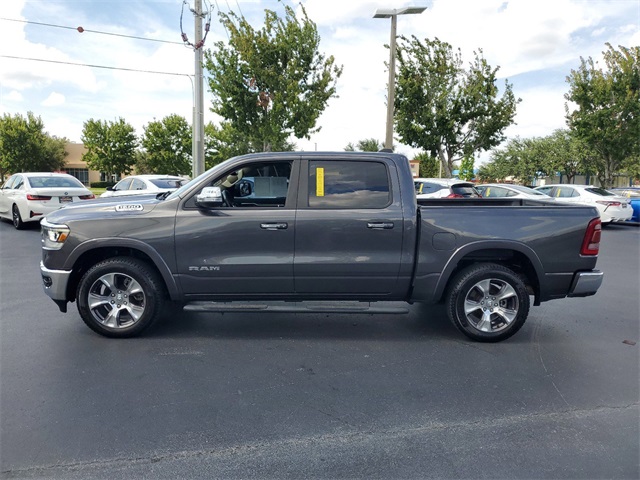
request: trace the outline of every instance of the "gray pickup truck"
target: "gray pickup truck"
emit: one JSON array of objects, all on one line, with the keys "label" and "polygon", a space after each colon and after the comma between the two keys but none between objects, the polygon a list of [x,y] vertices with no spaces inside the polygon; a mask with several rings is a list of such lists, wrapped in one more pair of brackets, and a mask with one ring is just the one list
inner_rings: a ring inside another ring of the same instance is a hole
[{"label": "gray pickup truck", "polygon": [[203,311],[400,313],[408,311],[407,303],[445,303],[449,318],[462,333],[477,341],[496,342],[516,334],[527,319],[531,298],[536,306],[547,300],[594,295],[602,283],[603,273],[595,269],[602,226],[595,208],[519,199],[441,199],[417,201],[407,157],[391,153],[348,153],[290,152],[254,154],[233,158],[213,168],[169,195],[123,197],[86,202],[51,213],[42,221],[42,277],[45,291],[65,313],[68,302],[76,302],[82,320],[95,332],[110,337],[129,337],[140,333],[166,312]]}]

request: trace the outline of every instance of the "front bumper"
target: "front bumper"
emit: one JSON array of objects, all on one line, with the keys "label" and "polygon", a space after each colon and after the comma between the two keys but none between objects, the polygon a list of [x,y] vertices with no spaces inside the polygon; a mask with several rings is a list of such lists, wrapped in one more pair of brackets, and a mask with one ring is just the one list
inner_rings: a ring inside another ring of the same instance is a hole
[{"label": "front bumper", "polygon": [[594,295],[602,284],[604,273],[598,270],[594,270],[586,272],[577,272],[574,276],[568,296],[571,297],[584,297]]},{"label": "front bumper", "polygon": [[46,268],[42,262],[40,262],[40,267],[44,291],[60,308],[62,312],[66,311],[66,304],[68,301],[66,293],[71,271],[57,270],[51,270]]}]

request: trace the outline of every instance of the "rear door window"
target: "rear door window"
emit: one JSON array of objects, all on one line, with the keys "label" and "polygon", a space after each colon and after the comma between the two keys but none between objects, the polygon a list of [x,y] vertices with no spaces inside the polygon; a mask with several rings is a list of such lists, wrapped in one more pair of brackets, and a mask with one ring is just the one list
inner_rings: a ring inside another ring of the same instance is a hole
[{"label": "rear door window", "polygon": [[128,190],[132,181],[132,179],[131,178],[127,178],[122,180],[115,185],[114,190],[115,191],[119,191]]},{"label": "rear door window", "polygon": [[568,198],[575,197],[579,196],[579,194],[574,188],[561,186],[557,187],[556,188],[555,197],[560,198]]},{"label": "rear door window", "polygon": [[138,179],[133,179],[130,186],[129,190],[143,190],[148,189],[146,185],[142,180]]},{"label": "rear door window", "polygon": [[389,176],[386,165],[381,162],[310,160],[309,165],[309,184],[308,207],[313,208],[374,209],[386,208],[391,202],[391,196]]}]

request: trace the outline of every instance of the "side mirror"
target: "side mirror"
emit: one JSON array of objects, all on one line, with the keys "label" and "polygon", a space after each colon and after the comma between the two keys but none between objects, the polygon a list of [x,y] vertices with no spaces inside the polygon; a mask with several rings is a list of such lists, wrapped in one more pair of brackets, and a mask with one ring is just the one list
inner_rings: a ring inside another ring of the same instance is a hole
[{"label": "side mirror", "polygon": [[108,186],[110,187],[106,187],[106,191],[114,191],[114,187],[112,186]]},{"label": "side mirror", "polygon": [[223,201],[221,189],[220,187],[205,187],[196,197],[196,205],[203,207],[218,207],[223,205]]}]

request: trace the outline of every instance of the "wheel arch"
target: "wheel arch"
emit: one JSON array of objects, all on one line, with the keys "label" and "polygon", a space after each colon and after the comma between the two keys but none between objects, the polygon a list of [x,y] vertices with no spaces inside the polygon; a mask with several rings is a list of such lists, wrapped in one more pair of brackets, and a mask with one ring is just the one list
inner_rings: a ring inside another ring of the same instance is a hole
[{"label": "wheel arch", "polygon": [[132,239],[93,239],[79,245],[68,257],[64,269],[72,271],[67,286],[67,298],[71,301],[75,300],[77,287],[82,277],[92,266],[105,259],[122,256],[136,258],[144,261],[159,274],[163,281],[170,299],[175,301],[180,299],[182,295],[169,267],[160,254],[146,243]]},{"label": "wheel arch", "polygon": [[493,263],[502,265],[514,271],[524,282],[530,294],[535,296],[534,305],[539,305],[541,296],[541,285],[540,280],[544,275],[544,270],[541,261],[533,249],[519,242],[505,241],[492,241],[488,242],[476,242],[463,246],[451,256],[442,273],[436,286],[435,299],[442,300],[449,285],[459,271],[472,264],[483,263]]}]

